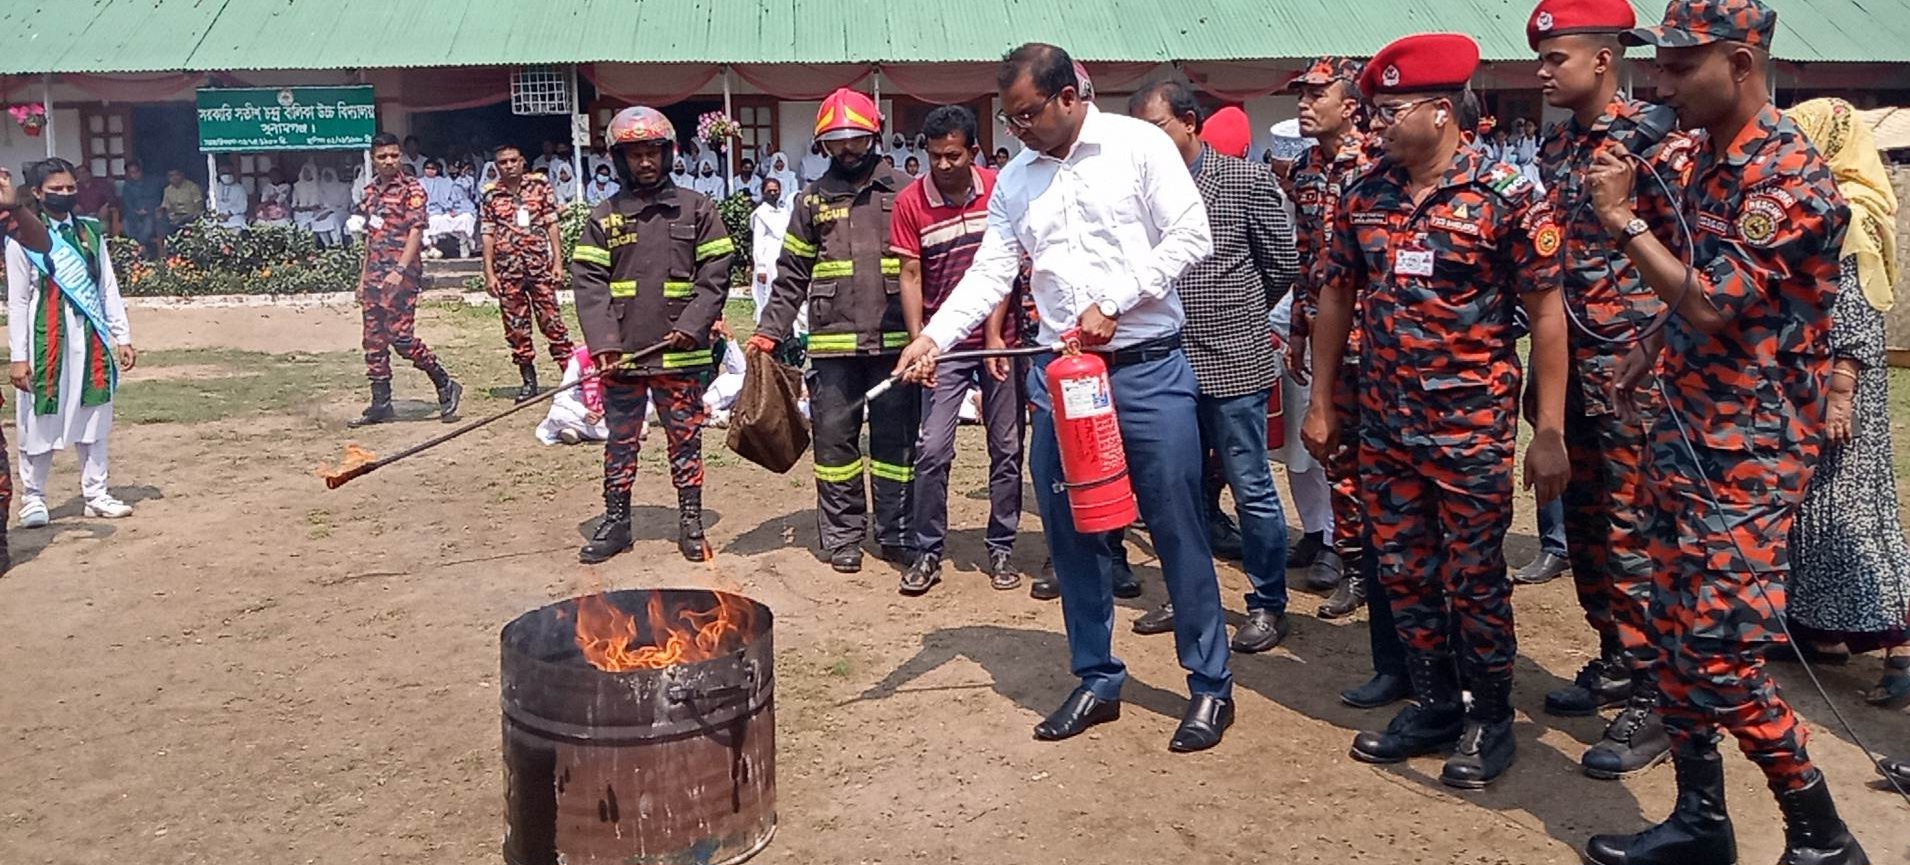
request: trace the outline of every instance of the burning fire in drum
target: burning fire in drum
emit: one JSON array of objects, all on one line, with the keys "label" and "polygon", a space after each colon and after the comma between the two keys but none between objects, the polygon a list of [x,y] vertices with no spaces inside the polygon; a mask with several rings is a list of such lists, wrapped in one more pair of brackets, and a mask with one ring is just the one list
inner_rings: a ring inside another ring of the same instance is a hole
[{"label": "burning fire in drum", "polygon": [[745,860],[768,845],[775,829],[772,615],[767,607],[741,595],[701,590],[625,590],[567,600],[528,612],[504,626],[500,639],[506,806],[505,860],[512,865],[719,865]]}]

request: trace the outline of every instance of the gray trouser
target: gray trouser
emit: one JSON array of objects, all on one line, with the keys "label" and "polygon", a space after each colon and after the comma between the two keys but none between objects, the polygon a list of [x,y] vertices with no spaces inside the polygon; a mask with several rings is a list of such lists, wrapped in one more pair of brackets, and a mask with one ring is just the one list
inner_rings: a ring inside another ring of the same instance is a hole
[{"label": "gray trouser", "polygon": [[948,481],[955,450],[955,436],[961,404],[971,386],[979,384],[982,399],[981,418],[985,428],[990,461],[989,482],[990,516],[984,540],[990,552],[1011,552],[1017,534],[1022,504],[1022,470],[1025,405],[1022,382],[1027,373],[1027,360],[1016,358],[1008,381],[997,381],[987,373],[982,360],[952,361],[937,366],[937,385],[922,401],[920,430],[916,451],[912,522],[917,551],[942,556],[947,532]]}]

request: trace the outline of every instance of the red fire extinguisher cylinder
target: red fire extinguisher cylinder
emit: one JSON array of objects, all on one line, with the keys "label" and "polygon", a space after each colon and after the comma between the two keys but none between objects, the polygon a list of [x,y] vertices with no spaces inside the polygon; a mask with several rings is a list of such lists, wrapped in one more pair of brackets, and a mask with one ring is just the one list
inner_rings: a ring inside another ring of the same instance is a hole
[{"label": "red fire extinguisher cylinder", "polygon": [[1084,534],[1110,531],[1130,525],[1140,516],[1129,476],[1106,363],[1094,354],[1062,354],[1046,368],[1046,381],[1052,408],[1063,477],[1075,530]]}]

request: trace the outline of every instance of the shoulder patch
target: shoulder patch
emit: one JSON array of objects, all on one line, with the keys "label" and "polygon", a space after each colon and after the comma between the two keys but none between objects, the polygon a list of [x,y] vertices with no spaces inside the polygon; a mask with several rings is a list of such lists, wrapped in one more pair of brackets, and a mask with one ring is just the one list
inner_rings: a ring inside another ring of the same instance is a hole
[{"label": "shoulder patch", "polygon": [[1737,233],[1748,243],[1758,246],[1764,246],[1770,243],[1785,218],[1789,194],[1779,190],[1767,190],[1753,193],[1746,197],[1736,221]]},{"label": "shoulder patch", "polygon": [[1485,185],[1504,196],[1513,197],[1523,194],[1532,188],[1532,183],[1519,169],[1502,163],[1492,167],[1481,180]]}]

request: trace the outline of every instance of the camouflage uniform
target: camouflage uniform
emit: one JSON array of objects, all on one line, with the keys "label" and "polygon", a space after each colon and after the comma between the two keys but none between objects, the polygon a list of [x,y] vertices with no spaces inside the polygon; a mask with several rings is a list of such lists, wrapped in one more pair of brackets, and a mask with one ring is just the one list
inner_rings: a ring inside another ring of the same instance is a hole
[{"label": "camouflage uniform", "polygon": [[726,301],[729,269],[735,246],[710,199],[665,179],[659,189],[647,192],[627,189],[594,207],[574,249],[571,268],[581,328],[592,353],[633,352],[654,345],[674,330],[694,336],[698,344],[688,349],[655,352],[635,358],[603,379],[603,396],[610,437],[605,447],[605,499],[621,498],[626,502],[635,473],[646,400],[655,398],[669,442],[672,483],[680,490],[700,488],[703,478],[700,431],[706,419],[701,397],[713,361],[708,336]]},{"label": "camouflage uniform", "polygon": [[[439,362],[426,344],[415,336],[415,312],[422,271],[421,260],[401,269],[399,264],[412,231],[422,231],[426,224],[426,195],[419,181],[400,172],[389,180],[375,179],[367,187],[359,209],[367,216],[366,262],[358,293],[363,319],[363,342],[368,378],[377,383],[391,380],[390,350],[394,349],[419,369],[428,373],[439,368]],[[395,289],[384,282],[393,271],[400,274],[402,281]]]},{"label": "camouflage uniform", "polygon": [[[868,179],[855,186],[832,171],[807,187],[795,202],[770,298],[757,332],[778,341],[788,338],[797,307],[808,301],[810,329],[806,347],[812,370],[811,395],[819,532],[824,550],[834,551],[862,543],[866,531],[863,452],[859,434],[865,414],[864,392],[889,376],[898,353],[909,341],[900,303],[900,259],[890,254],[889,242],[894,199],[906,183],[894,169],[878,164]],[[869,436],[868,474],[872,476],[878,543],[888,548],[910,548],[908,521],[921,388],[896,387],[866,407]]]},{"label": "camouflage uniform", "polygon": [[1353,182],[1339,203],[1324,281],[1353,290],[1361,300],[1359,464],[1371,549],[1401,637],[1418,663],[1458,656],[1460,677],[1480,702],[1509,717],[1508,695],[1516,644],[1502,544],[1511,516],[1512,476],[1520,371],[1515,351],[1514,294],[1556,286],[1558,234],[1548,202],[1511,166],[1486,164],[1479,152],[1463,147],[1438,186],[1415,206],[1404,169],[1382,162]]},{"label": "camouflage uniform", "polygon": [[1648,634],[1664,662],[1658,668],[1665,720],[1676,754],[1710,751],[1720,728],[1733,734],[1776,792],[1801,789],[1812,775],[1804,731],[1763,668],[1766,646],[1780,640],[1788,563],[1785,539],[1821,449],[1826,412],[1823,386],[1830,370],[1830,312],[1839,281],[1839,252],[1849,213],[1826,164],[1790,120],[1768,105],[1730,142],[1711,142],[1702,135],[1684,210],[1697,249],[1690,251],[1696,290],[1730,320],[1722,331],[1706,336],[1676,316],[1669,325],[1660,373],[1667,404],[1651,430],[1647,475],[1650,515],[1643,529],[1655,573],[1647,622]]},{"label": "camouflage uniform", "polygon": [[500,181],[487,184],[481,194],[481,231],[493,244],[493,269],[499,283],[499,299],[505,334],[514,362],[522,367],[535,363],[535,351],[530,329],[533,317],[548,342],[548,351],[561,369],[574,349],[555,297],[561,283],[553,268],[558,251],[551,248],[549,230],[560,218],[552,189],[541,173],[524,174],[515,193]]},{"label": "camouflage uniform", "polygon": [[[1364,134],[1352,130],[1343,137],[1337,153],[1328,155],[1318,146],[1309,149],[1303,160],[1295,164],[1290,176],[1298,212],[1296,242],[1303,271],[1301,281],[1305,290],[1297,295],[1290,322],[1291,345],[1307,346],[1327,267],[1327,255],[1335,211],[1346,185],[1370,167],[1376,156]],[[1361,340],[1357,327],[1349,335],[1334,393],[1334,408],[1342,420],[1340,444],[1325,467],[1332,484],[1332,504],[1335,526],[1335,546],[1342,551],[1357,550],[1361,547],[1365,520],[1358,489],[1359,477],[1356,460],[1359,438],[1357,383]],[[1355,321],[1359,314],[1356,300]]]},{"label": "camouflage uniform", "polygon": [[1630,346],[1621,339],[1639,333],[1665,306],[1614,245],[1592,211],[1586,176],[1596,150],[1615,142],[1651,164],[1657,180],[1641,170],[1635,185],[1637,211],[1668,237],[1675,231],[1676,217],[1668,191],[1681,190],[1688,177],[1693,144],[1687,135],[1665,132],[1676,126],[1670,109],[1619,97],[1589,129],[1570,118],[1547,131],[1538,160],[1564,236],[1562,261],[1566,304],[1581,324],[1569,330],[1572,359],[1566,397],[1565,438],[1573,473],[1563,498],[1569,555],[1579,604],[1609,657],[1627,654],[1634,668],[1646,665],[1653,654],[1644,635],[1644,613],[1653,569],[1642,545],[1640,500],[1645,436],[1661,406],[1656,392],[1641,390],[1634,401],[1640,420],[1627,423],[1613,407],[1610,390],[1618,363]]}]

